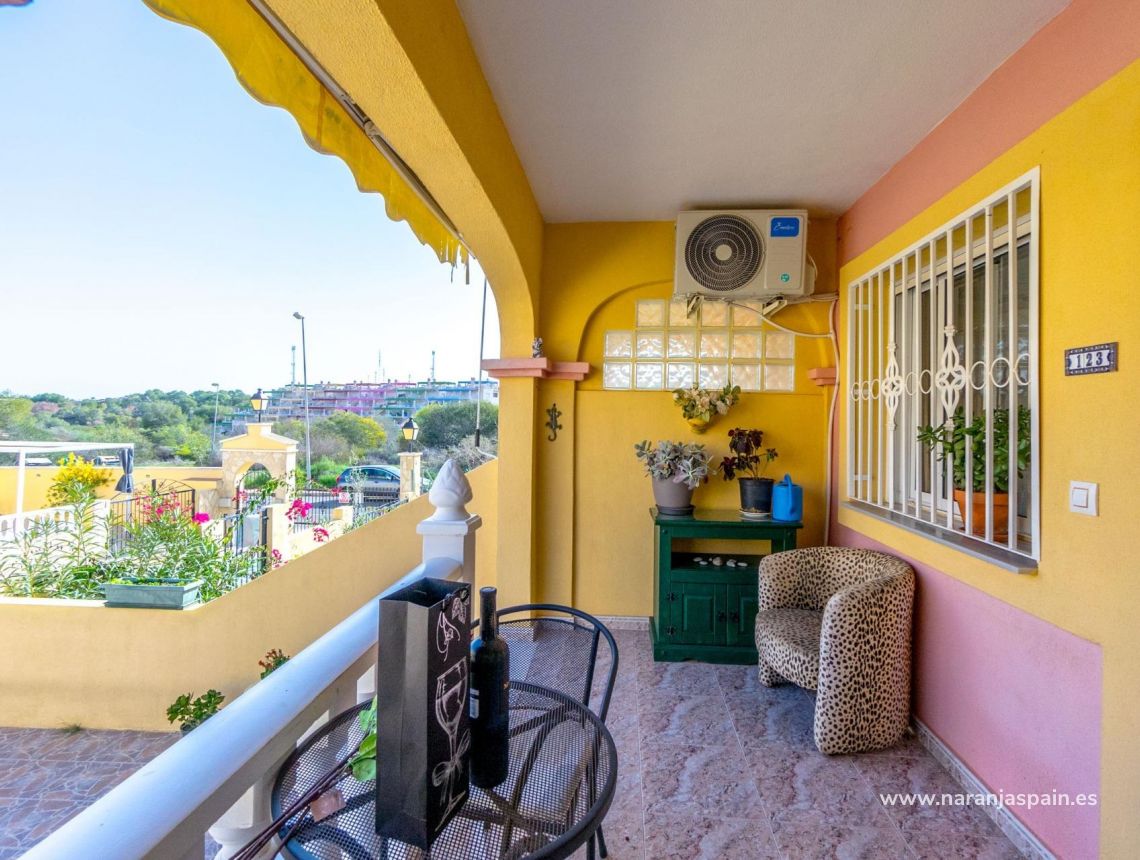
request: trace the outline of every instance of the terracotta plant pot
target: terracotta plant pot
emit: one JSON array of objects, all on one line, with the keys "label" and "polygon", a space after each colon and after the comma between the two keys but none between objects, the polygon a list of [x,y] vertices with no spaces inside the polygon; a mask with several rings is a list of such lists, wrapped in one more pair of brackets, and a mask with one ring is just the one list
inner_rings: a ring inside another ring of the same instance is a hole
[{"label": "terracotta plant pot", "polygon": [[676,483],[669,479],[653,479],[652,483],[654,499],[659,513],[670,516],[686,516],[691,515],[694,509],[692,498],[694,491],[683,483]]},{"label": "terracotta plant pot", "polygon": [[741,509],[745,512],[770,514],[772,509],[772,497],[774,482],[772,478],[762,478],[742,477],[738,479],[740,487]]},{"label": "terracotta plant pot", "polygon": [[[1009,498],[1007,493],[993,493],[993,510],[994,514],[993,531],[993,540],[998,541],[1006,541],[1008,537],[1008,510]],[[975,491],[972,495],[972,535],[985,538],[986,497],[984,492]],[[965,527],[966,494],[964,490],[954,489],[953,496],[958,515],[962,518],[963,528]]]}]

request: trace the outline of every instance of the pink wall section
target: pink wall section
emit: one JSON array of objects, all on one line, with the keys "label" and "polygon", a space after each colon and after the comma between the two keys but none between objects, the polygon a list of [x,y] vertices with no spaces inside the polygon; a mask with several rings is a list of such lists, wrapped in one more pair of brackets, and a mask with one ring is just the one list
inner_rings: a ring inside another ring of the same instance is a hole
[{"label": "pink wall section", "polygon": [[838,257],[841,264],[850,261],[917,213],[925,209],[1048,120],[1140,56],[1140,4],[1134,0],[1077,0],[1048,23],[989,77],[948,117],[896,164],[839,219]]},{"label": "pink wall section", "polygon": [[[918,574],[915,624],[914,713],[994,792],[1099,794],[1101,702],[1101,648],[977,590],[945,574],[907,558]],[[1041,807],[1011,811],[1059,857],[1081,860],[1098,856],[1099,811],[1097,807]],[[899,554],[850,528],[834,525],[832,543]]]}]

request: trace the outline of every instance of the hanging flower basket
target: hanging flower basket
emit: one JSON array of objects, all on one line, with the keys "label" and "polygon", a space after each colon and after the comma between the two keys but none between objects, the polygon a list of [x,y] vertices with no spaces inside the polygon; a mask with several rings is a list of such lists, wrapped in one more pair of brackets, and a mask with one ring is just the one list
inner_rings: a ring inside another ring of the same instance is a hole
[{"label": "hanging flower basket", "polygon": [[703,389],[696,386],[673,390],[673,401],[681,407],[683,416],[694,433],[703,434],[718,417],[725,415],[740,399],[740,386],[727,385],[722,389]]}]

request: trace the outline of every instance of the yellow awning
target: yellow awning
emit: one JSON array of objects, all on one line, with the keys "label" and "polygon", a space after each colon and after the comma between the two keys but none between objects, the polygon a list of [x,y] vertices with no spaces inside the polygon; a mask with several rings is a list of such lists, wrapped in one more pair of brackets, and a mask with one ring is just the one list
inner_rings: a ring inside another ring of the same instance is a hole
[{"label": "yellow awning", "polygon": [[199,29],[218,45],[245,89],[259,102],[287,110],[297,122],[307,143],[318,152],[335,155],[348,165],[361,191],[378,193],[383,197],[388,218],[405,221],[419,240],[434,250],[441,262],[453,265],[466,264],[469,252],[452,229],[441,220],[335,98],[249,2],[206,0],[143,0],[150,8],[167,19]]}]

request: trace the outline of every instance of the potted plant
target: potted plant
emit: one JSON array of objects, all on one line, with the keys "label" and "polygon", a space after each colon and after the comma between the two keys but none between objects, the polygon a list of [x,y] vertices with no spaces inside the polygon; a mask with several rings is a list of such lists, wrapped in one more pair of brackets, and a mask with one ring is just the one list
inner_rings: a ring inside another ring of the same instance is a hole
[{"label": "potted plant", "polygon": [[198,603],[200,599],[200,591],[203,583],[201,579],[187,580],[174,578],[118,577],[110,580],[104,584],[105,606],[113,607],[173,609],[180,610]]},{"label": "potted plant", "polygon": [[740,487],[741,511],[747,516],[770,516],[771,510],[773,480],[763,475],[767,465],[779,456],[775,448],[763,448],[763,430],[735,428],[729,431],[729,447],[732,454],[724,458],[718,468],[724,480],[738,479]]},{"label": "potted plant", "polygon": [[173,723],[178,722],[182,733],[187,733],[218,712],[226,696],[214,689],[210,689],[201,696],[195,697],[190,693],[179,696],[166,712],[169,722]]},{"label": "potted plant", "polygon": [[681,407],[683,416],[688,422],[693,431],[699,434],[704,433],[715,418],[726,414],[740,399],[740,386],[726,385],[722,390],[703,389],[697,386],[673,390],[673,400]]},{"label": "potted plant", "polygon": [[645,471],[653,480],[653,494],[659,513],[669,516],[687,516],[693,512],[692,495],[697,487],[708,480],[710,457],[703,445],[666,441],[660,441],[654,446],[647,440],[635,445],[636,456],[644,465]]},{"label": "potted plant", "polygon": [[[948,422],[937,426],[929,425],[918,428],[917,441],[936,452],[938,461],[943,463],[948,456],[952,457],[953,499],[964,524],[966,505],[966,442],[971,439],[972,535],[984,537],[986,513],[986,427],[984,414],[976,417],[966,426],[964,409],[958,408]],[[994,514],[993,539],[1003,541],[1008,538],[1009,430],[1009,409],[994,409],[991,434],[993,449],[991,481]],[[1017,420],[1017,470],[1019,478],[1028,467],[1031,449],[1031,430],[1030,409],[1020,405]]]}]

